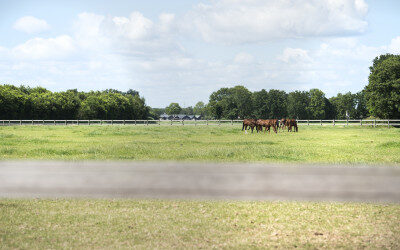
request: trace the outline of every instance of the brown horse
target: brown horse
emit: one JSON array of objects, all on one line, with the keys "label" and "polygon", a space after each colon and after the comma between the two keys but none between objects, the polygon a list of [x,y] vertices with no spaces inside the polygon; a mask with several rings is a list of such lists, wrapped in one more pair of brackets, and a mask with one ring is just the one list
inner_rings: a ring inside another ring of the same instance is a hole
[{"label": "brown horse", "polygon": [[253,134],[254,127],[256,127],[256,120],[254,119],[244,119],[243,122],[242,131],[244,130],[246,131],[248,127],[250,127]]},{"label": "brown horse", "polygon": [[258,121],[257,119],[257,125],[262,132],[262,128],[265,127],[264,134],[267,130],[270,134],[270,128],[272,127],[275,133],[277,133],[277,121],[279,120],[273,119],[263,120],[259,119]]},{"label": "brown horse", "polygon": [[298,132],[298,127],[296,119],[288,119],[287,122],[288,132],[292,132],[292,127],[293,129],[294,127],[294,131],[293,132]]},{"label": "brown horse", "polygon": [[286,125],[287,126],[286,122],[288,120],[286,118],[282,118],[280,121],[279,128],[279,130],[283,129],[281,130],[284,131]]}]

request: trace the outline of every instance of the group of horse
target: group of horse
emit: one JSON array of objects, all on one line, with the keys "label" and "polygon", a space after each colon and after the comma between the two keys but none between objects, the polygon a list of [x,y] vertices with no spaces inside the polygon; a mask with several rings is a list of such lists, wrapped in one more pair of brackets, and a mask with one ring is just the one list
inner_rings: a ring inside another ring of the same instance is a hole
[{"label": "group of horse", "polygon": [[290,132],[298,132],[298,128],[296,119],[288,119],[284,118],[280,120],[278,119],[266,119],[268,120],[260,119],[244,119],[243,122],[242,131],[245,130],[247,134],[247,129],[251,127],[252,134],[255,127],[257,131],[258,132],[262,132],[264,127],[264,134],[267,130],[269,134],[272,126],[274,132],[276,133],[281,130],[284,131],[285,127],[287,127],[289,133]]}]

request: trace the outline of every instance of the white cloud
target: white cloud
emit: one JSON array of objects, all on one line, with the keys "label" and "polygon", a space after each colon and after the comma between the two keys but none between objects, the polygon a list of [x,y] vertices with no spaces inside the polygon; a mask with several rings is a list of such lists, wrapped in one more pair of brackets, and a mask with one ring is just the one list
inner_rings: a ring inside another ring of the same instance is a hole
[{"label": "white cloud", "polygon": [[254,62],[254,56],[250,54],[244,52],[240,52],[242,53],[239,53],[235,56],[234,61],[235,63],[244,64],[248,64]]},{"label": "white cloud", "polygon": [[31,60],[54,59],[63,59],[68,56],[75,51],[74,41],[70,36],[66,35],[62,35],[55,38],[43,39],[45,38],[35,38],[31,39],[24,43],[17,46],[12,49],[12,53],[16,58],[26,60]]},{"label": "white cloud", "polygon": [[390,42],[389,49],[390,53],[396,54],[400,54],[400,36],[397,37],[391,40],[391,44]]},{"label": "white cloud", "polygon": [[17,30],[31,34],[41,32],[50,29],[50,27],[45,20],[36,18],[32,16],[25,16],[20,18],[14,23],[13,28]]},{"label": "white cloud", "polygon": [[299,63],[297,62],[302,62],[302,63],[311,61],[311,59],[308,55],[308,52],[305,50],[298,48],[285,48],[285,49],[282,54],[278,56],[278,59],[282,61],[287,63],[292,62]]},{"label": "white cloud", "polygon": [[186,19],[182,25],[187,29],[192,31],[195,26],[195,31],[200,33],[203,39],[208,42],[216,42],[226,44],[261,42],[267,41],[272,39],[314,37],[358,34],[364,32],[367,27],[367,23],[365,17],[367,13],[368,7],[364,0],[299,0],[295,1],[281,0],[216,0],[208,4],[200,4],[192,11],[187,15]]}]

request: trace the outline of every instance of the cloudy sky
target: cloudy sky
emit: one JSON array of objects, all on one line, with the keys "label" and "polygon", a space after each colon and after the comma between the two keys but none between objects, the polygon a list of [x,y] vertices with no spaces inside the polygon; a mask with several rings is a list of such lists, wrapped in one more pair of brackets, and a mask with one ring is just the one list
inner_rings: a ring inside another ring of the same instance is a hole
[{"label": "cloudy sky", "polygon": [[148,104],[154,107],[165,107],[171,102],[178,102],[183,106],[193,105],[198,101],[207,102],[211,92],[220,88],[242,84],[252,91],[275,88],[287,91],[320,88],[329,97],[340,92],[356,92],[362,89],[368,81],[369,67],[374,57],[384,53],[400,53],[400,1],[394,0],[215,0],[208,1],[118,0],[70,0],[66,1],[40,0],[31,1],[15,0],[0,0],[0,84],[42,86],[54,91],[77,88],[86,91],[113,88],[125,91],[130,88],[138,90]]}]

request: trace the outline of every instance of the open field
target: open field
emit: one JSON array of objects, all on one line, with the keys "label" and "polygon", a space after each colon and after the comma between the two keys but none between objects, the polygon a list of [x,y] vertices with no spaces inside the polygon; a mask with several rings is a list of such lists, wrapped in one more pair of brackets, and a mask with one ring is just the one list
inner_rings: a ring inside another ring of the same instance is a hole
[{"label": "open field", "polygon": [[[35,249],[58,248],[204,248],[252,248],[256,247],[303,248],[400,248],[400,208],[399,204],[286,202],[242,201],[125,200],[47,199],[8,199],[0,198],[0,248],[24,248]],[[98,159],[103,160],[162,160],[236,162],[345,163],[355,164],[364,163],[391,165],[400,164],[400,130],[394,128],[340,127],[299,127],[299,133],[259,134],[244,134],[239,126],[196,127],[192,126],[93,126],[28,126],[0,127],[0,159],[50,159],[73,160]]]},{"label": "open field", "polygon": [[241,248],[268,247],[291,248],[297,247],[304,248],[400,248],[400,206],[351,203],[274,202],[178,201],[151,200],[145,201],[123,200],[17,200],[1,199],[0,204],[0,245],[4,248],[44,249],[51,248],[144,248],[193,248],[206,247]]},{"label": "open field", "polygon": [[64,159],[68,160],[89,159],[128,160],[173,160],[196,161],[239,162],[291,162],[314,163],[357,163],[396,164],[400,163],[400,129],[380,127],[376,128],[368,127],[348,127],[338,126],[334,127],[300,126],[299,133],[257,134],[244,134],[241,130],[241,126],[235,125],[201,127],[189,126],[110,126],[92,125],[94,126],[22,126],[0,127],[0,159]]}]

